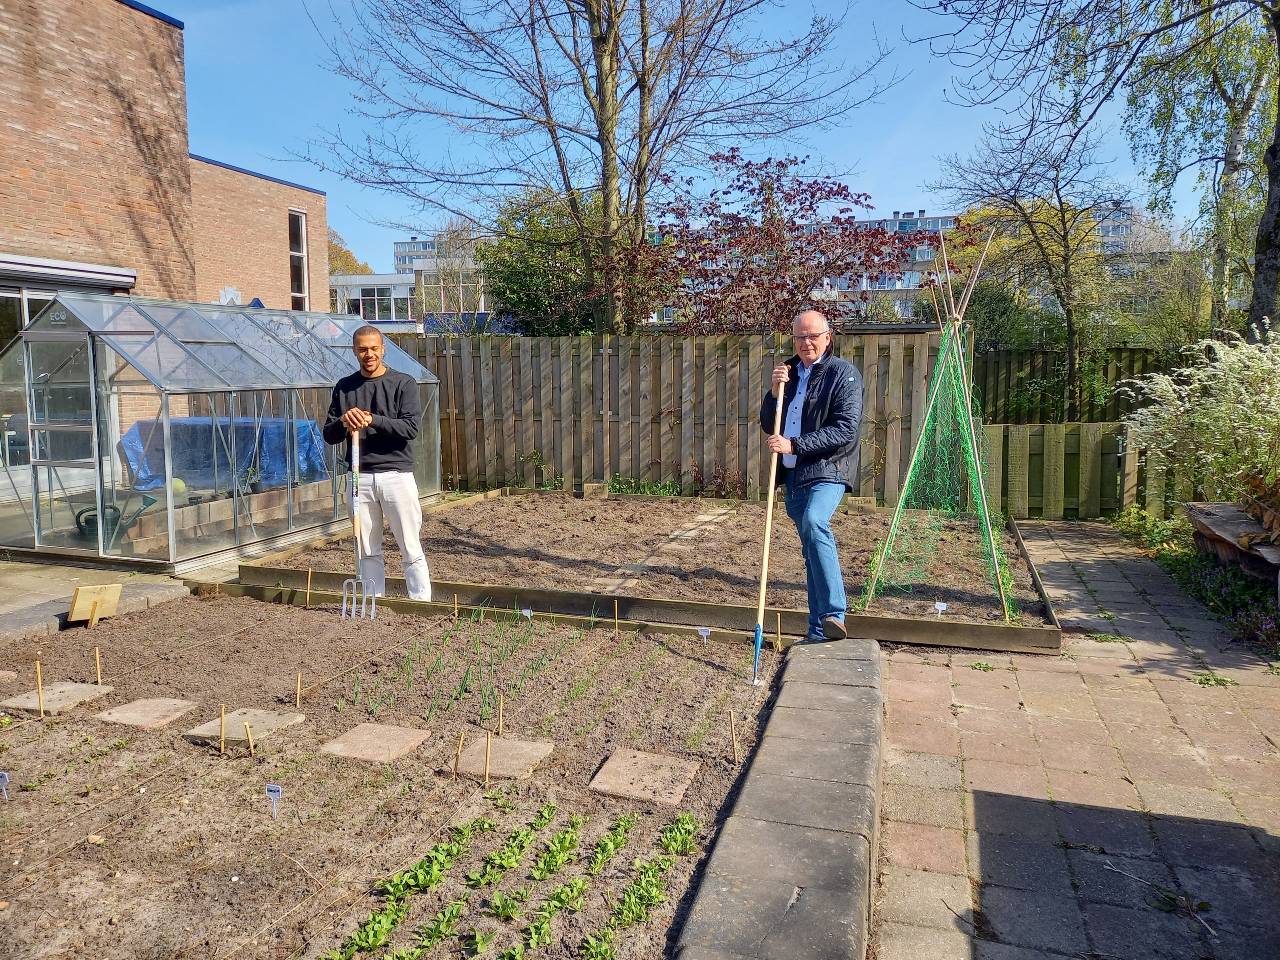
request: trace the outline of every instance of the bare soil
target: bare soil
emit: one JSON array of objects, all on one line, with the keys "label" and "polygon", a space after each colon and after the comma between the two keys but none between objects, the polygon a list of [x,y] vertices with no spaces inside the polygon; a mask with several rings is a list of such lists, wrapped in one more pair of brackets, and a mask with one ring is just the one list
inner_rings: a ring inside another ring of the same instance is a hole
[{"label": "bare soil", "polygon": [[[526,920],[499,922],[482,911],[492,890],[472,891],[461,880],[545,803],[556,804],[555,819],[497,889],[529,888],[534,907],[558,884],[583,874],[593,844],[625,812],[639,817],[626,846],[599,877],[589,877],[582,911],[561,913],[553,923],[554,943],[538,956],[573,957],[584,933],[602,926],[638,860],[656,854],[656,838],[676,809],[603,797],[586,789],[598,766],[621,745],[696,760],[699,772],[679,808],[700,822],[695,855],[675,858],[665,898],[650,920],[617,936],[619,958],[666,957],[696,867],[708,849],[744,765],[732,761],[727,710],[735,711],[744,759],[755,744],[778,658],[766,650],[766,685],[748,683],[749,650],[661,635],[630,635],[534,622],[477,623],[415,618],[383,610],[376,622],[342,622],[332,608],[306,610],[226,597],[184,600],[51,637],[0,644],[0,663],[19,672],[18,680],[0,684],[0,696],[31,689],[37,648],[48,680],[93,678],[93,645],[101,647],[110,695],[68,717],[6,724],[0,731],[0,768],[12,773],[11,803],[0,805],[0,939],[7,956],[30,958],[317,957],[339,945],[384,899],[369,893],[372,883],[420,859],[452,826],[482,815],[495,822],[434,890],[413,897],[390,945],[412,946],[413,932],[453,899],[470,898],[458,932],[496,932],[492,955],[517,943]],[[555,741],[555,753],[532,777],[486,799],[484,786],[449,774],[460,733],[471,740],[493,725],[498,690],[503,691],[505,735]],[[305,694],[306,722],[260,742],[257,757],[196,747],[181,739],[182,732],[217,716],[219,705],[292,711],[297,670],[309,686],[355,666],[353,671]],[[432,736],[417,751],[391,765],[366,764],[317,752],[323,742],[363,721],[427,728]],[[144,732],[91,719],[98,710],[154,695],[196,700],[199,707],[164,730]],[[532,883],[527,874],[543,843],[576,815],[587,817],[577,856],[553,879]],[[422,956],[461,956],[463,942],[455,935]],[[269,782],[284,788],[279,817],[273,820],[264,790]]]},{"label": "bare soil", "polygon": [[[600,591],[596,579],[617,575],[622,565],[644,565],[636,585],[621,592],[642,596],[754,605],[758,588],[765,509],[761,503],[744,502],[731,506],[727,515],[699,526],[693,538],[671,538],[722,505],[682,498],[624,499],[576,499],[562,494],[507,496],[426,515],[421,536],[434,580]],[[985,566],[981,528],[974,520],[940,519],[923,550],[921,577],[910,589],[896,588],[879,594],[868,612],[888,615],[937,616],[935,602],[945,602],[945,617],[978,623],[1003,620],[998,595]],[[832,522],[851,606],[862,596],[871,559],[888,532],[892,512],[852,506],[838,510]],[[772,607],[806,609],[805,567],[798,536],[780,501],[775,512],[767,604]],[[1019,624],[1041,625],[1046,615],[1029,570],[1011,534],[998,532],[1010,566]],[[352,567],[352,543],[347,540],[309,547],[277,562],[293,569],[344,570]],[[399,550],[389,535],[384,546],[389,575],[400,575]]]}]

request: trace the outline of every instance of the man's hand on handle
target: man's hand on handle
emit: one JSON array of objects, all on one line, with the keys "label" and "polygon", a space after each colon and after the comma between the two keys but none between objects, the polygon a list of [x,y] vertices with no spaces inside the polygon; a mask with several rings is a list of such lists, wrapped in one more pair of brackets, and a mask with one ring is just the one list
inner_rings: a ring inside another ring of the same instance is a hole
[{"label": "man's hand on handle", "polygon": [[772,452],[781,455],[789,455],[794,453],[793,443],[789,438],[779,435],[772,435],[766,438],[766,446]]},{"label": "man's hand on handle", "polygon": [[[786,384],[790,378],[789,366],[785,363],[779,363],[773,368],[772,377],[772,392],[776,401],[780,402]],[[794,453],[791,440],[781,435],[770,435],[766,441],[767,449],[776,454],[787,455]]]},{"label": "man's hand on handle", "polygon": [[368,412],[358,408],[352,408],[341,415],[341,421],[350,433],[354,434],[370,426],[373,421],[372,415]]}]

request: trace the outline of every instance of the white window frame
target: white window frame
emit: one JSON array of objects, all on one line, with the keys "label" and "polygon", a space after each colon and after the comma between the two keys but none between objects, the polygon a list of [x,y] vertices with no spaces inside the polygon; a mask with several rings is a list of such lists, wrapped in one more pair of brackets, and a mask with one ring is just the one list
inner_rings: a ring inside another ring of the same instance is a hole
[{"label": "white window frame", "polygon": [[288,215],[291,219],[295,214],[300,218],[301,224],[300,234],[302,249],[296,252],[289,244],[289,263],[290,309],[297,309],[293,302],[294,294],[292,287],[292,257],[301,255],[302,263],[303,293],[303,305],[301,310],[310,310],[309,269],[308,237],[307,233],[308,219],[306,211],[293,208],[288,208]]}]

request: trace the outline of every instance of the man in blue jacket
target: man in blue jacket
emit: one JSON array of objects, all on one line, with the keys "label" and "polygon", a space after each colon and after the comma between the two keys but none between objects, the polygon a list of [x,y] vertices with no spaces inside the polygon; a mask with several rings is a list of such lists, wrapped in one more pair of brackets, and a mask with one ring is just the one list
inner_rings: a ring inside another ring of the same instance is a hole
[{"label": "man in blue jacket", "polygon": [[792,324],[796,355],[773,369],[771,391],[765,394],[761,409],[762,429],[772,430],[778,396],[781,391],[784,405],[782,434],[768,436],[767,449],[780,454],[787,512],[797,527],[805,561],[809,613],[808,638],[845,638],[846,591],[830,520],[846,491],[852,491],[858,460],[863,398],[862,376],[854,365],[833,355],[832,329],[825,315],[813,309],[798,314]]}]

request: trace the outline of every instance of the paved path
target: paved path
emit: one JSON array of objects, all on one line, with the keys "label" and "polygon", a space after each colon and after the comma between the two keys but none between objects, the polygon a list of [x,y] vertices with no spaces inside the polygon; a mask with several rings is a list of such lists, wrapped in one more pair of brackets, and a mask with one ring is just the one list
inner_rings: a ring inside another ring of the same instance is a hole
[{"label": "paved path", "polygon": [[[887,708],[880,875],[876,908],[878,960],[1032,960],[1064,957],[1109,960],[1278,960],[1280,949],[1280,676],[1238,646],[1152,562],[1103,524],[1030,523],[1023,533],[1066,628],[1073,629],[1062,657],[897,650],[888,658],[885,697]],[[1208,671],[1236,682],[1230,686],[1200,686],[1193,678]],[[1179,901],[1210,904],[1194,918]]]}]

